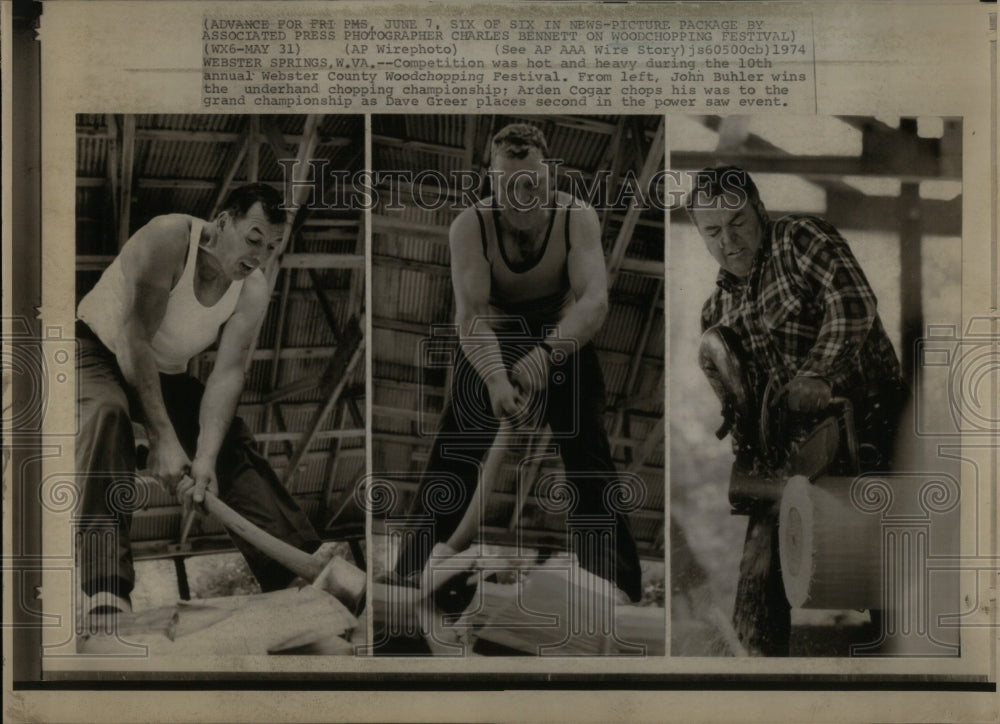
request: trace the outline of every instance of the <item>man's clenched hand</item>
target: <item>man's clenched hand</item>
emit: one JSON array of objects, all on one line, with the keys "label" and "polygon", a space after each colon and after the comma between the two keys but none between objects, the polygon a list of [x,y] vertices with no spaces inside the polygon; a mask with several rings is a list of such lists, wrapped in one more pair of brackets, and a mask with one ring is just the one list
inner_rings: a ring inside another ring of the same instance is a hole
[{"label": "man's clenched hand", "polygon": [[487,383],[487,387],[493,414],[498,420],[515,416],[522,407],[522,400],[521,396],[508,379],[505,371],[501,371],[490,377]]},{"label": "man's clenched hand", "polygon": [[193,506],[201,505],[204,501],[206,490],[218,497],[218,482],[216,477],[214,461],[196,457],[190,467],[190,477],[184,479],[178,487],[177,492],[178,498],[186,510]]},{"label": "man's clenched hand", "polygon": [[800,376],[794,378],[786,387],[789,409],[793,411],[810,413],[819,412],[826,409],[829,405],[832,394],[831,386],[823,378],[806,376]]},{"label": "man's clenched hand", "polygon": [[156,441],[151,440],[147,466],[150,474],[171,493],[175,493],[179,482],[187,475],[190,468],[191,462],[176,437],[172,435]]},{"label": "man's clenched hand", "polygon": [[548,350],[539,345],[534,347],[514,364],[511,373],[511,381],[528,400],[538,393],[543,392],[547,387],[551,363]]}]

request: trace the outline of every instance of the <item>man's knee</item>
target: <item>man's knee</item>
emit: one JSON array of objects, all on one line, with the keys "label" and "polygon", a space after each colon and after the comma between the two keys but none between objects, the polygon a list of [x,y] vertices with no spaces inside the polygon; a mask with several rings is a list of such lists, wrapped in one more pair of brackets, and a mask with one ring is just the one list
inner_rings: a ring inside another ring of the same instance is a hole
[{"label": "man's knee", "polygon": [[102,443],[107,444],[120,441],[127,441],[133,439],[132,422],[127,405],[124,400],[109,399],[92,402],[81,407],[81,416],[80,425],[81,435],[90,437],[94,443]]}]

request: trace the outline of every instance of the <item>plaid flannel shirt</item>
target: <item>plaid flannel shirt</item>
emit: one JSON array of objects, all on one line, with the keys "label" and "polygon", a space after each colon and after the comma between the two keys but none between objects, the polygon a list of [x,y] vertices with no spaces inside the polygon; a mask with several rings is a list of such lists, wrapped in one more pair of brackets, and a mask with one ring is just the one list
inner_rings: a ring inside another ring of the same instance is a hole
[{"label": "plaid flannel shirt", "polygon": [[782,386],[796,376],[816,376],[829,382],[836,395],[900,377],[898,358],[878,316],[875,296],[850,247],[831,224],[812,215],[790,215],[764,225],[764,240],[746,280],[720,269],[716,289],[702,308],[702,330],[719,323],[735,329],[751,359],[749,372],[758,395],[770,379]]}]

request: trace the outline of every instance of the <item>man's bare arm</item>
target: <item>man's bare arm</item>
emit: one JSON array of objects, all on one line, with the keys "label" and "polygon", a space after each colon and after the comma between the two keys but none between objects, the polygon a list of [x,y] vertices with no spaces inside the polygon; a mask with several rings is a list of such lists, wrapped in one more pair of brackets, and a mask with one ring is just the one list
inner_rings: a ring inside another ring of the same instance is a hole
[{"label": "man's bare arm", "polygon": [[169,296],[177,270],[183,268],[189,230],[185,217],[173,215],[156,217],[134,234],[123,249],[121,262],[128,285],[124,322],[116,344],[117,359],[126,381],[137,394],[143,409],[150,446],[150,469],[153,475],[169,486],[175,485],[188,463],[169,418],[164,403],[157,368],[152,349],[152,340],[164,317]]},{"label": "man's bare arm", "polygon": [[475,323],[489,315],[489,300],[491,281],[489,265],[482,252],[479,226],[474,209],[466,209],[452,224],[449,236],[451,259],[451,275],[456,305],[456,321],[463,350],[476,371],[487,386],[494,414],[498,417],[516,412],[517,407],[516,394],[500,358],[499,344],[493,331],[487,323]]},{"label": "man's bare arm", "polygon": [[603,324],[608,311],[607,278],[600,238],[600,224],[596,213],[590,206],[575,206],[570,217],[570,235],[572,243],[568,252],[567,263],[569,279],[575,299],[564,311],[555,331],[546,336],[543,344],[532,349],[513,365],[511,376],[523,391],[533,393],[548,383],[548,377],[551,352],[559,351],[567,355],[573,354],[593,339]]},{"label": "man's bare arm", "polygon": [[[567,263],[569,280],[576,299],[564,312],[558,326],[558,334],[549,342],[554,349],[563,345],[567,353],[573,352],[592,340],[602,327],[608,312],[608,286],[606,269],[600,235],[600,223],[597,213],[590,206],[576,206],[570,213],[570,229],[571,247],[568,252]],[[572,340],[562,343],[558,340]]]},{"label": "man's bare arm", "polygon": [[195,457],[192,463],[192,476],[194,483],[194,502],[201,503],[205,488],[215,491],[215,467],[218,454],[233,418],[245,379],[245,361],[259,322],[266,312],[269,299],[267,283],[262,273],[256,272],[246,279],[234,312],[223,328],[215,363],[207,381],[199,412],[199,434]]}]

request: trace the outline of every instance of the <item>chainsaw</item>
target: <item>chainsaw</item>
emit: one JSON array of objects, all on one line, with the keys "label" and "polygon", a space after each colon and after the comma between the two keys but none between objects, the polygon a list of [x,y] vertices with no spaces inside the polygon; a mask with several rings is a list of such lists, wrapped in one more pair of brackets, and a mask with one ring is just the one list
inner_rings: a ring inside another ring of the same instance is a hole
[{"label": "chainsaw", "polygon": [[735,458],[731,471],[728,495],[733,514],[746,515],[779,501],[785,484],[790,477],[800,474],[812,481],[822,475],[856,475],[859,471],[859,450],[852,403],[845,397],[833,397],[825,410],[818,413],[796,413],[788,410],[783,387],[772,378],[765,386],[762,394],[758,394],[751,382],[748,356],[735,332],[727,327],[716,325],[702,335],[699,351],[699,363],[722,404],[723,423],[715,434],[720,439],[731,433]]}]

